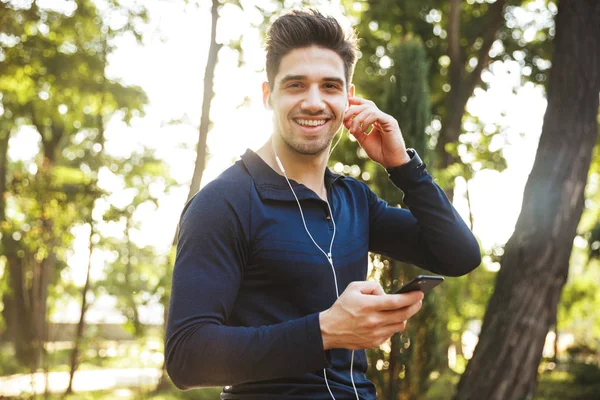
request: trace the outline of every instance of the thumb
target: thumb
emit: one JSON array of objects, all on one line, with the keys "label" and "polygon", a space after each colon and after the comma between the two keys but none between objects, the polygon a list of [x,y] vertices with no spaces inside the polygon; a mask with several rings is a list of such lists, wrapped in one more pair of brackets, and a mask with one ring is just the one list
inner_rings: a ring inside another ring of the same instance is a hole
[{"label": "thumb", "polygon": [[359,289],[362,294],[379,295],[385,295],[385,293],[383,289],[379,283],[374,281],[363,281],[365,282],[361,282]]}]

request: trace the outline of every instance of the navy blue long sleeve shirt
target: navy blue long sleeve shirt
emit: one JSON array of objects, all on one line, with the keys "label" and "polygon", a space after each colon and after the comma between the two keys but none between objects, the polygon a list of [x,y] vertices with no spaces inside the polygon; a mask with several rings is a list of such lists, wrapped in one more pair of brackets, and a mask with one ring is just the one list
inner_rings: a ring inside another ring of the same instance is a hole
[{"label": "navy blue long sleeve shirt", "polygon": [[[329,386],[337,399],[355,398],[350,376],[351,351],[346,349],[324,350],[318,314],[331,307],[336,299],[334,277],[328,260],[312,242],[305,230],[296,201],[284,177],[275,172],[255,153],[248,149],[239,161],[202,189],[187,203],[181,218],[167,327],[166,356],[168,373],[177,387],[183,389],[211,386],[224,386],[221,399],[330,399],[323,372],[326,367]],[[325,171],[325,181],[336,230],[332,253],[340,295],[350,282],[366,280],[369,251],[388,256],[445,276],[458,276],[468,273],[480,264],[480,253],[477,241],[440,188],[435,184],[418,155],[413,152],[409,163],[389,170],[391,180],[403,193],[408,210],[389,206],[360,181]],[[327,204],[304,185],[291,181],[302,207],[308,228],[317,243],[328,250],[334,225]],[[374,385],[365,376],[368,366],[365,350],[356,350],[354,355],[353,378],[361,400],[377,398]]]}]

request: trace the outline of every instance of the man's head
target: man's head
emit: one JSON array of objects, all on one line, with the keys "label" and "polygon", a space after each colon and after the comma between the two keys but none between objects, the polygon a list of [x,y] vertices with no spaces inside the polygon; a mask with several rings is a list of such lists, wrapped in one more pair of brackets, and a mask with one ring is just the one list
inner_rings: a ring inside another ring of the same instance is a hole
[{"label": "man's head", "polygon": [[357,45],[356,36],[352,30],[346,32],[335,18],[326,16],[315,10],[305,11],[293,11],[280,17],[272,24],[267,33],[266,44],[266,69],[268,82],[273,90],[274,79],[278,72],[282,57],[294,49],[312,46],[324,47],[338,53],[344,64],[346,85],[350,85],[356,59]]},{"label": "man's head", "polygon": [[267,34],[267,74],[268,82],[263,83],[263,95],[266,106],[273,110],[274,130],[291,149],[301,154],[318,155],[328,149],[333,137],[340,126],[347,106],[348,97],[354,95],[354,88],[350,82],[356,58],[356,40],[353,33],[347,34],[333,17],[326,17],[316,11],[312,10],[307,12],[296,11],[282,16],[273,23]]}]

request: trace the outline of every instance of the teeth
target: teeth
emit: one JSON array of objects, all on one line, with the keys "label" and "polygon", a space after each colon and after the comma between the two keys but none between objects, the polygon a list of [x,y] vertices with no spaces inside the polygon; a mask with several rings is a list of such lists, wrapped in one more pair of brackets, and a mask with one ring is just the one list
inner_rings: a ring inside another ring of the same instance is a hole
[{"label": "teeth", "polygon": [[326,120],[310,120],[302,119],[298,119],[295,121],[301,125],[308,126],[318,126],[322,125],[326,123]]}]

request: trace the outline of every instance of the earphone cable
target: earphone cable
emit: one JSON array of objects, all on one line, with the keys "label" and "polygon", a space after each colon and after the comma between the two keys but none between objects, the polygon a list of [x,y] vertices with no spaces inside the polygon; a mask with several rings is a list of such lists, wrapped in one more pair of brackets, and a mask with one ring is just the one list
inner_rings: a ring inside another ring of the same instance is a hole
[{"label": "earphone cable", "polygon": [[[284,176],[297,203],[305,230],[313,243],[327,258],[332,269],[336,293],[336,298],[339,298],[339,291],[337,282],[337,278],[332,257],[332,248],[336,233],[336,226],[334,216],[328,201],[326,201],[331,219],[333,224],[333,232],[332,239],[330,243],[329,252],[327,253],[317,244],[307,227],[305,219],[300,202],[288,178],[281,161],[278,156],[273,141],[272,146],[276,161]],[[353,377],[353,371],[354,349],[352,351],[350,374],[351,380],[357,400],[360,400]],[[329,386],[326,373],[326,368],[323,369],[326,386],[333,400],[336,400]],[[335,146],[339,143],[343,134],[343,127],[342,129],[342,133]],[[329,154],[334,151],[332,149]]]}]

